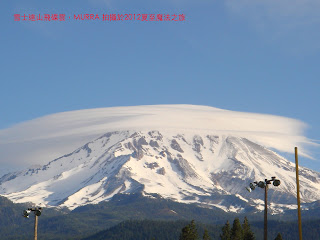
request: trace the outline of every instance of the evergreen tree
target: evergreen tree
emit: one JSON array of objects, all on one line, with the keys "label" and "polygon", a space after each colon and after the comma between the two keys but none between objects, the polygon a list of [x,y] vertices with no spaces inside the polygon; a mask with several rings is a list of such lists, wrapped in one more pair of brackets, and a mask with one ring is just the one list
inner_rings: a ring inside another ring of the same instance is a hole
[{"label": "evergreen tree", "polygon": [[203,240],[211,240],[211,238],[210,237],[207,229],[205,229],[204,232],[203,236]]},{"label": "evergreen tree", "polygon": [[189,224],[183,228],[179,238],[179,240],[198,240],[198,234],[197,229],[195,225],[195,221],[193,219],[190,224]]},{"label": "evergreen tree", "polygon": [[220,239],[223,240],[231,240],[231,233],[229,221],[227,221],[225,225],[222,228],[222,234],[220,234]]},{"label": "evergreen tree", "polygon": [[243,229],[243,240],[255,240],[255,237],[253,232],[251,231],[249,222],[248,221],[247,217],[245,217],[244,220],[242,227]]},{"label": "evergreen tree", "polygon": [[279,232],[277,236],[275,239],[276,240],[282,240],[282,236]]},{"label": "evergreen tree", "polygon": [[231,231],[231,240],[242,240],[243,238],[243,231],[239,218],[235,218]]}]

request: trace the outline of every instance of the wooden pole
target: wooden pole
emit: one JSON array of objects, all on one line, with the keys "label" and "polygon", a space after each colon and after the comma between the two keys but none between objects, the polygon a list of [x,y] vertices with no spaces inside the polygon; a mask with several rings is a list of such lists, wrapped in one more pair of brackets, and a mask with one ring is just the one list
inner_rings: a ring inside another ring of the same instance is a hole
[{"label": "wooden pole", "polygon": [[34,233],[34,240],[37,240],[37,231],[38,221],[38,217],[35,213],[35,218]]},{"label": "wooden pole", "polygon": [[302,240],[302,233],[301,216],[300,201],[300,197],[299,180],[299,175],[298,158],[298,149],[299,148],[295,147],[295,155],[296,171],[296,176],[297,192],[297,197],[298,213],[298,218],[299,234],[299,240]]},{"label": "wooden pole", "polygon": [[268,233],[267,227],[268,223],[267,225],[267,197],[268,185],[266,180],[265,183],[265,202],[264,217],[264,240],[267,240],[267,231]]}]

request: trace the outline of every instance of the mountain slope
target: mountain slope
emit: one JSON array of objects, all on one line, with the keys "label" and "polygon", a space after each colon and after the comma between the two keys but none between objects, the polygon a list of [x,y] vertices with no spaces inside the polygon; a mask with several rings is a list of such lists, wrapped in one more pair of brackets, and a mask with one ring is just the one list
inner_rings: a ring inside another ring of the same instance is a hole
[{"label": "mountain slope", "polygon": [[[217,134],[213,131],[178,129],[160,129],[156,130],[125,130],[109,132],[69,154],[54,160],[43,166],[5,175],[0,180],[0,193],[15,202],[32,202],[46,206],[65,206],[71,209],[90,203],[97,203],[111,199],[116,193],[134,193],[141,192],[147,196],[155,192],[165,198],[184,203],[198,203],[205,206],[214,206],[229,211],[238,212],[254,208],[263,209],[263,192],[260,188],[249,194],[245,188],[249,182],[262,180],[275,176],[283,182],[278,188],[270,187],[269,198],[272,203],[271,210],[278,211],[288,208],[292,208],[291,204],[295,204],[295,165],[277,154],[245,138],[228,134]],[[301,188],[301,197],[303,202],[312,202],[320,199],[320,174],[316,172],[305,168],[301,168],[300,178]]]}]

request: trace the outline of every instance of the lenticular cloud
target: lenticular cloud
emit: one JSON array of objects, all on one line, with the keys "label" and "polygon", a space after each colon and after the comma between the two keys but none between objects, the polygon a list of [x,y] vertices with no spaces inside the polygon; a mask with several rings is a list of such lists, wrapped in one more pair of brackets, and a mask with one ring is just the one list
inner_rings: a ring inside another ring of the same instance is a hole
[{"label": "lenticular cloud", "polygon": [[284,152],[292,152],[294,147],[299,146],[301,155],[308,156],[307,152],[304,151],[303,146],[313,143],[303,135],[306,124],[298,120],[277,116],[262,114],[239,112],[225,110],[206,106],[184,105],[157,105],[153,106],[120,107],[91,109],[59,113],[46,116],[19,124],[7,129],[0,130],[0,163],[9,166],[27,167],[31,165],[42,164],[75,150],[75,149],[109,131],[130,130],[165,130],[182,134],[187,131],[241,136],[249,139],[269,148]]}]

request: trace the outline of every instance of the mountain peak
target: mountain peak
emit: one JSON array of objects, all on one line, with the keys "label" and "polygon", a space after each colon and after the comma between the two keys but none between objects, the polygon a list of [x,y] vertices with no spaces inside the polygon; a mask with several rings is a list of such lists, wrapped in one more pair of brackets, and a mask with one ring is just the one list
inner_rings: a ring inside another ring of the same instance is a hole
[{"label": "mountain peak", "polygon": [[[251,141],[246,138],[218,133],[193,132],[188,130],[165,130],[151,129],[146,131],[136,131],[132,130],[108,132],[95,140],[87,143],[73,152],[56,159],[43,166],[7,175],[0,179],[0,193],[16,202],[34,202],[49,206],[65,206],[71,209],[90,203],[98,203],[112,198],[115,194],[122,193],[126,194],[141,192],[148,196],[156,193],[165,198],[184,203],[198,203],[202,205],[219,207],[227,211],[244,211],[248,208],[254,206],[259,208],[262,204],[263,191],[255,191],[249,194],[245,188],[250,182],[276,176],[283,183],[277,188],[270,188],[269,197],[278,209],[292,208],[295,203],[295,170],[293,164],[272,151]],[[317,190],[320,186],[320,174],[316,172],[305,168],[301,168],[301,196],[303,202],[312,202],[320,199],[320,195]]]}]

